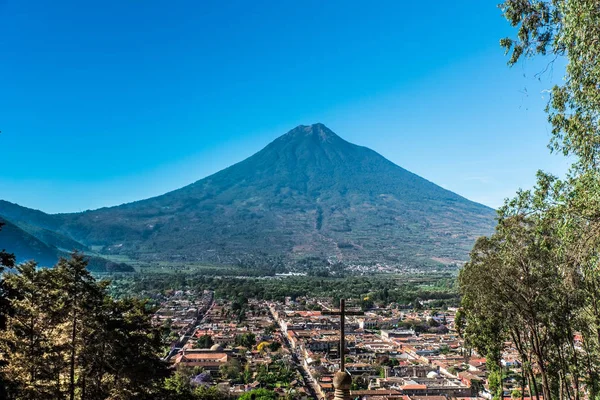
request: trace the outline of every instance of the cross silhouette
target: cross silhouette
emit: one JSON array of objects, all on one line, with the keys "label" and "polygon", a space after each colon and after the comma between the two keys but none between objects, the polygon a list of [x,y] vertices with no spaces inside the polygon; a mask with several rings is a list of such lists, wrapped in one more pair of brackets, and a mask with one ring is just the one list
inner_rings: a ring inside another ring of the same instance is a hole
[{"label": "cross silhouette", "polygon": [[345,299],[340,299],[340,311],[324,311],[320,314],[325,315],[340,315],[340,345],[339,343],[340,351],[340,369],[342,372],[345,371],[345,316],[350,315],[364,315],[363,311],[345,311]]}]

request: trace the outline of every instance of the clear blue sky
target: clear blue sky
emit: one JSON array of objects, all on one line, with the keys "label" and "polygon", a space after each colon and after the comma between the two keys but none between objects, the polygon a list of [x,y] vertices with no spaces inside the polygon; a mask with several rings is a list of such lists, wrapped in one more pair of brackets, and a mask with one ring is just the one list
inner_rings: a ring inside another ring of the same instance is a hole
[{"label": "clear blue sky", "polygon": [[0,165],[0,198],[49,212],[69,212],[108,206],[158,195],[196,181],[250,155],[296,125],[322,122],[347,140],[374,149],[401,166],[470,199],[495,207],[521,187],[531,187],[537,168],[563,174],[568,162],[546,150],[550,132],[543,111],[543,90],[563,75],[558,67],[540,82],[533,75],[544,67],[539,61],[508,68],[498,39],[513,32],[495,7],[499,0],[442,2],[386,1],[303,1],[283,0],[261,1],[40,1],[0,0]]}]

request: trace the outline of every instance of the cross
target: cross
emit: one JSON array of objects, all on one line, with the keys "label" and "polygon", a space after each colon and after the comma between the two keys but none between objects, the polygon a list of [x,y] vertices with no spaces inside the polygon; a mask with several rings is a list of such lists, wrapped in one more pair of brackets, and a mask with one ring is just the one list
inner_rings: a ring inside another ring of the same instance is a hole
[{"label": "cross", "polygon": [[345,299],[340,299],[340,311],[324,311],[320,314],[325,315],[339,315],[340,317],[340,369],[342,372],[345,371],[345,315],[364,315],[364,313],[360,311],[345,311]]}]

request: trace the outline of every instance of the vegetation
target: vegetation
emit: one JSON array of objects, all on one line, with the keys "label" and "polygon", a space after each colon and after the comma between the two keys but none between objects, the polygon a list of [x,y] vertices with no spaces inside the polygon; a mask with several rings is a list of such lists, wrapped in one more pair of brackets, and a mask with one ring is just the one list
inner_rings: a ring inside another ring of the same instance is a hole
[{"label": "vegetation", "polygon": [[587,0],[506,0],[502,6],[504,14],[511,24],[518,28],[517,39],[504,39],[500,42],[511,54],[509,65],[518,62],[522,57],[548,54],[566,59],[567,65],[564,83],[553,88],[547,112],[553,131],[549,147],[571,157],[574,164],[564,180],[539,171],[535,189],[520,192],[500,210],[498,227],[492,236],[478,240],[471,254],[471,259],[459,275],[463,311],[460,317],[461,331],[470,345],[488,356],[491,366],[490,387],[501,388],[500,355],[506,339],[512,340],[519,352],[530,393],[549,399],[597,398],[600,394],[600,282],[598,250],[600,246],[600,93],[600,65],[597,61],[600,53],[600,11],[597,1]]},{"label": "vegetation", "polygon": [[[341,297],[361,299],[369,298],[363,301],[365,306],[372,307],[377,304],[397,303],[419,307],[421,301],[428,301],[430,306],[435,307],[458,305],[458,292],[456,288],[455,275],[448,273],[432,273],[425,276],[420,274],[398,276],[389,274],[383,275],[359,276],[340,278],[326,278],[307,276],[276,278],[222,278],[218,276],[207,276],[195,273],[189,274],[158,273],[150,274],[139,273],[131,275],[114,275],[110,290],[114,297],[125,297],[135,294],[153,298],[172,290],[213,290],[217,298],[229,299],[237,303],[236,310],[241,308],[248,298],[284,301],[288,296],[294,299],[305,296],[320,297],[333,297],[336,302]],[[313,305],[306,304],[306,308],[310,309]]]},{"label": "vegetation", "polygon": [[245,334],[237,335],[235,338],[235,343],[237,346],[241,346],[252,349],[256,343],[256,338],[254,334],[252,333],[243,333]]},{"label": "vegetation", "polygon": [[15,271],[5,274],[2,281],[5,296],[5,322],[0,335],[1,372],[4,379],[3,390],[7,399],[25,399],[44,398],[63,399],[88,398],[93,399],[116,398],[155,398],[162,388],[162,380],[168,371],[157,356],[161,348],[160,334],[150,326],[151,311],[142,300],[113,300],[106,292],[107,282],[96,282],[87,270],[86,260],[76,252],[71,259],[61,259],[54,269],[38,269],[34,261],[15,266]]},{"label": "vegetation", "polygon": [[[76,252],[69,259],[61,258],[54,268],[40,268],[32,261],[16,265],[16,257],[2,249],[0,253],[0,386],[0,398],[9,400],[34,399],[143,399],[202,400],[223,399],[229,396],[205,384],[207,376],[199,371],[192,376],[190,372],[178,371],[172,375],[160,357],[163,353],[162,332],[151,325],[152,308],[146,300],[139,300],[134,297],[114,298],[108,292],[109,282],[96,280],[88,269],[87,258]],[[250,346],[251,337],[244,337],[241,342]],[[6,225],[0,222],[0,229]]]},{"label": "vegetation", "polygon": [[[34,260],[43,266],[51,266],[55,264],[61,256],[68,257],[68,253],[58,248],[57,245],[70,246],[68,250],[78,250],[83,246],[61,235],[42,228],[34,228],[28,227],[26,230],[21,227],[14,224],[0,216],[0,223],[4,227],[2,244],[13,251],[17,256],[17,261],[20,262],[30,260]],[[100,257],[95,256],[88,258],[88,269],[97,272],[132,272],[133,270],[129,265],[109,261]]]},{"label": "vegetation", "polygon": [[211,348],[214,344],[214,340],[213,342],[212,336],[206,334],[201,336],[197,339],[195,346],[197,348],[204,349]]},{"label": "vegetation", "polygon": [[279,397],[273,392],[265,389],[257,389],[246,393],[239,398],[239,400],[275,400]]},{"label": "vegetation", "polygon": [[166,399],[173,400],[221,400],[229,398],[229,394],[221,392],[216,386],[209,386],[211,379],[209,373],[203,373],[199,367],[193,368],[181,367],[176,370],[174,374],[165,380],[165,385],[166,393],[170,396]]}]

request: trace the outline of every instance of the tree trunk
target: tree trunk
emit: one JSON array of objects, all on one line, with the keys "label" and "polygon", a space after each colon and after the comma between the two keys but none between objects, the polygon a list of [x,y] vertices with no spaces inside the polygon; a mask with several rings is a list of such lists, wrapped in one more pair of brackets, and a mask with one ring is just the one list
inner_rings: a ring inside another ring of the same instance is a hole
[{"label": "tree trunk", "polygon": [[528,366],[527,369],[527,374],[529,382],[529,395],[530,399],[533,395],[535,392],[536,400],[540,400],[539,398],[539,394],[537,389],[537,385],[532,370],[530,366]]},{"label": "tree trunk", "polygon": [[550,385],[547,374],[544,355],[542,351],[542,348],[537,330],[533,326],[531,330],[533,335],[533,348],[542,377],[542,386],[544,399],[547,400],[552,399],[550,391],[551,390]]},{"label": "tree trunk", "polygon": [[75,368],[76,350],[76,346],[75,342],[76,340],[77,316],[76,312],[74,312],[72,325],[71,342],[70,372],[69,397],[70,400],[75,400]]},{"label": "tree trunk", "polygon": [[38,358],[34,353],[34,340],[35,342],[34,333],[34,317],[32,314],[30,325],[30,338],[29,336],[30,342],[30,358],[29,362],[31,363],[30,370],[30,385],[34,385],[36,379],[35,378],[35,368]]},{"label": "tree trunk", "polygon": [[524,400],[524,393],[526,384],[525,373],[523,366],[522,364],[521,366],[521,400]]}]

